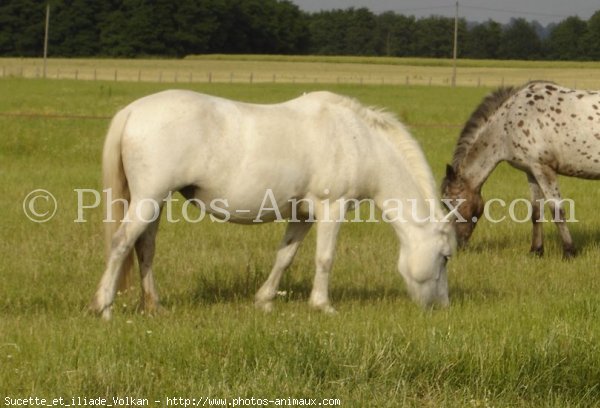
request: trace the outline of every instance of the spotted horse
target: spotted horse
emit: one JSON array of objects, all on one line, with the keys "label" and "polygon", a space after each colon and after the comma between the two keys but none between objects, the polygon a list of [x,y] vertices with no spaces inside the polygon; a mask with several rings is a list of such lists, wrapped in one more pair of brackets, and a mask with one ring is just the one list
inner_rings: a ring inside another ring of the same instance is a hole
[{"label": "spotted horse", "polygon": [[565,219],[564,203],[561,197],[556,176],[561,175],[589,179],[600,179],[600,92],[566,88],[550,82],[534,81],[519,87],[502,87],[485,97],[466,123],[459,137],[453,156],[452,165],[447,165],[445,178],[442,183],[442,195],[454,209],[456,216],[454,220],[459,246],[465,246],[484,210],[484,201],[481,194],[481,187],[498,164],[503,161],[526,173],[531,195],[532,242],[531,252],[538,255],[544,255],[542,223],[545,203],[550,210],[562,240],[564,257],[575,256],[575,247]]}]

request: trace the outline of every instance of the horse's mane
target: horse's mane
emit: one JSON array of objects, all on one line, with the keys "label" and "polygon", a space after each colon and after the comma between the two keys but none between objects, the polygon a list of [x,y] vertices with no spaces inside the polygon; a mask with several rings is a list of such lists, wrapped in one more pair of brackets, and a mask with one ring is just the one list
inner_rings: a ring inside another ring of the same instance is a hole
[{"label": "horse's mane", "polygon": [[425,199],[433,199],[437,208],[438,203],[439,205],[436,184],[430,168],[423,152],[419,144],[411,135],[404,125],[399,121],[395,115],[382,108],[374,107],[368,107],[363,105],[353,98],[335,95],[339,97],[334,102],[344,106],[352,110],[369,125],[374,128],[381,129],[390,139],[393,144],[398,147],[399,151],[405,158],[412,177]]},{"label": "horse's mane", "polygon": [[487,95],[471,115],[461,132],[454,152],[452,166],[456,172],[460,165],[468,153],[472,145],[475,141],[478,135],[477,130],[486,122],[490,115],[494,113],[506,100],[519,91],[530,84],[530,82],[520,87],[501,87],[492,92],[491,94]]}]

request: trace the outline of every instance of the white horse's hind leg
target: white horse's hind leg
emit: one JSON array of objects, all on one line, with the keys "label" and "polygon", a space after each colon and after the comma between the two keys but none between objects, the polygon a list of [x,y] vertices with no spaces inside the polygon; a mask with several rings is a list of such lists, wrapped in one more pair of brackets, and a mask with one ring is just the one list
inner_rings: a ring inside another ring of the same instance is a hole
[{"label": "white horse's hind leg", "polygon": [[119,274],[119,270],[125,258],[133,248],[136,241],[149,225],[157,216],[156,212],[153,206],[139,206],[132,201],[126,216],[127,221],[123,221],[121,225],[113,237],[112,242],[112,249],[108,260],[106,269],[102,277],[91,305],[92,309],[100,313],[104,319],[108,320],[111,316],[111,306],[115,298]]},{"label": "white horse's hind leg", "polygon": [[255,306],[265,311],[271,311],[273,307],[273,300],[276,296],[280,280],[283,273],[291,264],[300,245],[312,225],[310,222],[293,222],[289,221],[287,225],[286,231],[280,245],[276,256],[276,260],[269,276],[255,295]]},{"label": "white horse's hind leg", "polygon": [[338,232],[341,225],[340,219],[343,215],[343,208],[339,208],[338,202],[327,211],[327,215],[323,213],[323,207],[317,209],[317,237],[316,260],[316,271],[309,301],[311,306],[327,313],[335,313],[335,309],[330,304],[328,292],[330,273],[334,258],[336,241]]},{"label": "white horse's hind leg", "polygon": [[140,269],[142,295],[141,302],[142,310],[148,313],[152,313],[160,309],[159,298],[154,283],[152,269],[152,265],[155,252],[155,240],[159,223],[159,218],[149,225],[147,229],[141,234],[135,244],[136,252]]}]

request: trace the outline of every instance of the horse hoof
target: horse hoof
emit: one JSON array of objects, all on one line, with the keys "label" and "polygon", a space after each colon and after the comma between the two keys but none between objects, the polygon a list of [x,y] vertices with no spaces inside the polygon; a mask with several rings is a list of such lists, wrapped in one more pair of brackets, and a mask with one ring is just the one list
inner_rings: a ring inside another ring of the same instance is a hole
[{"label": "horse hoof", "polygon": [[542,257],[544,254],[544,249],[543,247],[535,248],[532,247],[530,251],[530,255],[531,254],[538,257]]},{"label": "horse hoof", "polygon": [[563,252],[563,259],[568,260],[570,260],[576,257],[576,250],[573,248],[568,248],[570,249],[565,249]]},{"label": "horse hoof", "polygon": [[324,313],[330,315],[336,315],[338,312],[330,305],[326,305],[318,309]]},{"label": "horse hoof", "polygon": [[90,303],[89,308],[90,312],[96,315],[99,315],[102,319],[107,321],[111,319],[111,313],[112,309],[110,305],[103,306],[101,302],[99,301],[97,296],[95,296]]},{"label": "horse hoof", "polygon": [[274,306],[272,301],[257,301],[259,300],[255,301],[255,308],[262,311],[266,313],[270,313],[274,310]]},{"label": "horse hoof", "polygon": [[167,311],[164,307],[157,303],[155,303],[155,304],[143,306],[141,309],[141,313],[148,316],[157,316],[161,315],[166,314]]},{"label": "horse hoof", "polygon": [[337,312],[329,303],[325,303],[323,304],[311,304],[311,307],[321,312],[326,314],[333,315],[337,314]]},{"label": "horse hoof", "polygon": [[111,309],[110,305],[109,307],[104,308],[104,310],[102,310],[101,315],[102,320],[106,321],[110,321],[112,316]]}]

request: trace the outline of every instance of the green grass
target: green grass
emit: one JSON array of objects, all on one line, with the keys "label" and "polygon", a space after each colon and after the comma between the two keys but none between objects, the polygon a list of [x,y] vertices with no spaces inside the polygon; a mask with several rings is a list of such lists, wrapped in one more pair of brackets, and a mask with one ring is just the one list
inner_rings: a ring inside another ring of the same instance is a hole
[{"label": "green grass", "polygon": [[[450,309],[423,313],[408,298],[395,267],[398,247],[392,230],[385,224],[350,224],[342,227],[331,285],[331,298],[339,314],[331,317],[310,311],[307,304],[313,274],[314,232],[310,234],[280,287],[284,292],[271,315],[254,310],[251,297],[268,274],[284,226],[279,224],[251,227],[205,223],[199,225],[162,223],[155,266],[157,284],[167,313],[153,318],[135,312],[139,293],[127,293],[118,298],[113,321],[105,323],[85,310],[103,270],[102,216],[99,210],[86,211],[87,223],[73,223],[77,217],[75,188],[100,188],[100,154],[108,119],[17,117],[0,115],[0,215],[0,405],[6,397],[134,396],[165,401],[166,397],[340,398],[343,406],[557,407],[596,406],[600,403],[600,323],[600,280],[598,276],[600,221],[595,214],[598,195],[594,182],[562,179],[563,196],[576,199],[578,223],[570,226],[581,254],[570,262],[563,261],[554,226],[546,224],[546,257],[539,259],[528,256],[530,224],[484,222],[476,230],[470,247],[450,261]],[[413,126],[412,131],[422,145],[438,181],[450,159],[459,128],[421,125],[462,124],[488,89],[478,88],[330,85],[325,88],[356,97],[364,103],[387,107]],[[172,85],[145,83],[74,81],[43,81],[8,79],[0,81],[0,113],[70,114],[106,117],[136,98]],[[324,86],[292,84],[178,84],[183,87],[232,98],[258,102],[278,102]],[[484,195],[508,200],[529,196],[524,174],[502,164],[485,185]],[[60,205],[56,217],[46,224],[35,224],[25,218],[21,205],[27,192],[42,187],[54,193]]]}]

